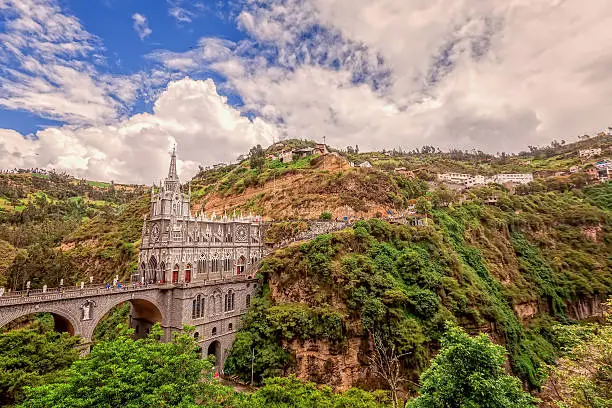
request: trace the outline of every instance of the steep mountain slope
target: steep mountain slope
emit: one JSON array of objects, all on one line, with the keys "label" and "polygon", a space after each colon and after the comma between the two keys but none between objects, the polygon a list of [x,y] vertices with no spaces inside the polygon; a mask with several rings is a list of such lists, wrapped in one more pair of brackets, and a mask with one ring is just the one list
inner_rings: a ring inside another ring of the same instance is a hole
[{"label": "steep mountain slope", "polygon": [[[267,259],[262,269],[267,289],[248,316],[227,363],[228,370],[243,376],[250,375],[251,348],[257,349],[255,371],[259,378],[276,373],[294,373],[303,378],[345,389],[352,385],[377,386],[368,368],[373,336],[379,336],[405,356],[403,368],[413,381],[435,351],[446,320],[454,321],[471,330],[489,332],[494,339],[508,348],[513,370],[532,386],[538,387],[543,379],[540,369],[542,362],[552,363],[555,355],[550,329],[553,322],[584,318],[600,312],[602,300],[612,293],[612,216],[609,210],[585,203],[580,191],[560,193],[544,193],[521,196],[502,193],[496,206],[484,205],[479,199],[431,211],[432,223],[422,227],[389,224],[380,220],[358,221],[353,228],[287,247]],[[607,184],[597,188],[609,192],[612,186]]]}]

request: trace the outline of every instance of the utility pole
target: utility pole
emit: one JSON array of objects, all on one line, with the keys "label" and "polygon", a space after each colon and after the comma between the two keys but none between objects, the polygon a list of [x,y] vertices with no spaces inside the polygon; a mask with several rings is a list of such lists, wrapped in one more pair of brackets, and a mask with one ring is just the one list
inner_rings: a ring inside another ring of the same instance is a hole
[{"label": "utility pole", "polygon": [[254,382],[254,348],[252,348],[252,356],[251,373],[251,386],[253,386]]}]

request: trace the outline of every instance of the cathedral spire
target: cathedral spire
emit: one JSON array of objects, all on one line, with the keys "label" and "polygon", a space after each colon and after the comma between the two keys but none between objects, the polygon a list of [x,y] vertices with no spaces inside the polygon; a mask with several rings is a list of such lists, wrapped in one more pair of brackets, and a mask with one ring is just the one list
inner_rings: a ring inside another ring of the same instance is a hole
[{"label": "cathedral spire", "polygon": [[165,186],[166,190],[170,191],[174,191],[179,184],[179,179],[177,174],[176,165],[176,147],[175,145],[172,152],[171,159],[169,169],[168,176],[165,181]]}]

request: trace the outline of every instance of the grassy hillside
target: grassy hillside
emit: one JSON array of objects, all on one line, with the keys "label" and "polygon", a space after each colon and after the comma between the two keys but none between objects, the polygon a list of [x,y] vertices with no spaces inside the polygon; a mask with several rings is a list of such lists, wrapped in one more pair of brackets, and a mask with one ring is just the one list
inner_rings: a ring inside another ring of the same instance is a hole
[{"label": "grassy hillside", "polygon": [[[27,281],[31,281],[34,288],[44,285],[56,286],[62,278],[68,286],[93,275],[98,281],[111,274],[128,270],[133,257],[137,250],[123,248],[121,238],[132,244],[139,238],[131,238],[134,234],[129,224],[139,223],[140,216],[137,198],[143,196],[143,187],[77,180],[65,174],[20,172],[15,174],[0,174],[0,284],[13,289],[22,289]],[[100,239],[108,236],[95,226],[104,223],[105,232],[114,228],[122,233],[102,241],[87,241],[89,235]],[[85,254],[74,249],[89,245]],[[117,255],[124,252],[130,253],[125,258]]]},{"label": "grassy hillside", "polygon": [[[453,171],[466,173],[487,175],[522,172],[533,173],[538,178],[530,192],[520,188],[518,193],[529,193],[533,191],[557,191],[583,187],[592,182],[584,172],[554,178],[556,172],[569,170],[571,166],[585,167],[610,154],[612,136],[602,135],[575,143],[537,149],[533,147],[531,153],[493,156],[478,152],[455,151],[444,153],[426,145],[420,152],[377,152],[355,153],[354,149],[330,155],[305,157],[288,163],[281,163],[273,154],[304,142],[296,140],[280,142],[263,151],[262,161],[255,166],[252,160],[245,160],[240,163],[216,169],[203,170],[192,180],[193,210],[219,213],[241,211],[263,215],[271,219],[316,218],[323,212],[328,211],[335,217],[351,216],[368,218],[402,211],[429,190],[436,190],[436,173]],[[604,152],[598,157],[584,159],[579,157],[579,148],[602,147]],[[395,171],[400,166],[414,172],[417,178],[410,178]],[[372,168],[359,168],[359,164],[366,161],[372,164]]]},{"label": "grassy hillside", "polygon": [[[427,365],[447,320],[455,321],[474,332],[485,331],[508,348],[513,371],[531,386],[538,387],[543,379],[541,368],[544,363],[552,363],[557,352],[550,329],[554,322],[568,322],[584,313],[585,299],[602,300],[612,292],[612,215],[609,210],[586,203],[580,191],[539,193],[522,196],[501,192],[497,206],[484,205],[477,197],[465,203],[431,210],[432,224],[422,227],[391,225],[381,220],[359,221],[353,228],[288,247],[267,259],[262,269],[267,288],[247,317],[244,328],[238,335],[227,364],[229,370],[244,377],[250,376],[250,354],[253,347],[257,350],[256,376],[260,378],[281,373],[295,372],[302,378],[346,388],[353,384],[377,386],[368,372],[367,355],[371,337],[376,334],[405,354],[403,368],[413,381]],[[597,187],[597,195],[609,195],[612,185]]]}]

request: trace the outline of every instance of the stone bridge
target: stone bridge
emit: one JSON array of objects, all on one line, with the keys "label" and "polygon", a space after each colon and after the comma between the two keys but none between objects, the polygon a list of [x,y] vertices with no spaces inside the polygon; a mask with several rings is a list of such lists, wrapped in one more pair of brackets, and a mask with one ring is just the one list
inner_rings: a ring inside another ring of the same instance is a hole
[{"label": "stone bridge", "polygon": [[[241,317],[248,309],[251,297],[259,283],[247,276],[233,276],[196,283],[187,283],[136,285],[129,285],[107,289],[103,286],[92,286],[81,289],[61,290],[57,288],[45,291],[37,290],[6,293],[0,297],[0,328],[23,316],[44,312],[52,314],[58,331],[65,331],[81,337],[85,346],[89,347],[95,329],[102,319],[112,308],[125,302],[130,302],[130,327],[134,328],[137,337],[145,336],[152,325],[158,321],[164,330],[164,341],[169,341],[173,332],[181,331],[184,324],[196,326],[195,337],[204,353],[215,354],[220,362],[224,361],[225,357],[221,352],[230,348],[235,333],[241,322]],[[222,293],[234,294],[231,307],[222,308]],[[204,298],[218,298],[219,304],[211,305],[204,311]],[[202,298],[201,312],[195,315],[193,300]]]}]

